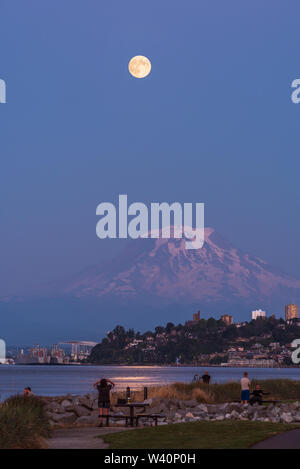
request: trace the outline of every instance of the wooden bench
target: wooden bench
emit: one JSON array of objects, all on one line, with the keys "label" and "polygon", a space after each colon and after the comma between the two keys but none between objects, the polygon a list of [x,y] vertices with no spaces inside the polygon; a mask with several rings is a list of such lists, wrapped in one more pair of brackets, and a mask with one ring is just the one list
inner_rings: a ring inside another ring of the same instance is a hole
[{"label": "wooden bench", "polygon": [[159,417],[160,418],[165,418],[165,415],[163,414],[139,414],[135,416],[136,424],[136,426],[138,426],[139,420],[140,418],[144,418],[151,419],[155,422],[155,426],[157,426]]}]

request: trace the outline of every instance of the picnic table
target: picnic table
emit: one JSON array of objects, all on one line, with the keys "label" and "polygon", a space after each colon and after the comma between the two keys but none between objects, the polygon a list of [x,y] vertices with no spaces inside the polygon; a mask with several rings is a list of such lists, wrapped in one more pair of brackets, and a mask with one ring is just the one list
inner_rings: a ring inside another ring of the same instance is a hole
[{"label": "picnic table", "polygon": [[150,405],[148,403],[140,402],[128,402],[130,403],[120,404],[115,404],[114,407],[129,408],[130,412],[129,421],[130,419],[130,426],[132,427],[134,426],[135,412],[135,408],[145,408]]}]

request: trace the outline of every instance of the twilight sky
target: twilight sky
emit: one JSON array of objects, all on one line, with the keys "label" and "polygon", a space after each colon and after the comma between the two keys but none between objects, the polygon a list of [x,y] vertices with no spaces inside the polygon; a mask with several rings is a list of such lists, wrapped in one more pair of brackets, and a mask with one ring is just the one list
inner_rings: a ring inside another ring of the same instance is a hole
[{"label": "twilight sky", "polygon": [[[123,243],[116,240],[99,240],[96,236],[96,206],[103,201],[117,202],[118,194],[128,194],[129,202],[204,202],[206,206],[206,226],[212,226],[235,245],[280,267],[299,278],[300,251],[298,247],[300,230],[299,205],[299,151],[300,105],[291,103],[291,82],[300,76],[299,29],[300,1],[222,0],[111,0],[107,3],[96,0],[1,0],[0,57],[0,77],[7,83],[7,105],[0,104],[0,205],[1,221],[0,244],[0,295],[21,294],[43,283],[68,275],[117,253]],[[127,66],[131,56],[144,54],[152,61],[152,72],[146,79],[138,80],[129,75]]]}]

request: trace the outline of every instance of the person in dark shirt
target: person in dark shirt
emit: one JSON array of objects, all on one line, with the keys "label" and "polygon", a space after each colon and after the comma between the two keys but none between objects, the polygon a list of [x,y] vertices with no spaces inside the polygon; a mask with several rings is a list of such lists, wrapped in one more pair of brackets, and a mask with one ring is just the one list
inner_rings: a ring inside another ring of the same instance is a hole
[{"label": "person in dark shirt", "polygon": [[257,403],[260,405],[262,405],[263,395],[267,395],[270,393],[265,393],[260,387],[260,385],[256,385],[255,389],[251,394],[252,396],[249,402],[252,405],[256,403]]},{"label": "person in dark shirt", "polygon": [[[113,382],[107,379],[102,378],[95,383],[94,382],[94,387],[97,388],[98,392],[98,396],[99,418],[99,427],[102,427],[103,423],[103,415],[107,417],[109,413],[110,407],[110,393],[111,389],[115,386]],[[108,416],[107,418],[106,426],[107,424],[108,426]]]},{"label": "person in dark shirt", "polygon": [[204,375],[203,373],[202,380],[203,383],[208,385],[210,382],[211,378],[208,372],[207,370]]}]

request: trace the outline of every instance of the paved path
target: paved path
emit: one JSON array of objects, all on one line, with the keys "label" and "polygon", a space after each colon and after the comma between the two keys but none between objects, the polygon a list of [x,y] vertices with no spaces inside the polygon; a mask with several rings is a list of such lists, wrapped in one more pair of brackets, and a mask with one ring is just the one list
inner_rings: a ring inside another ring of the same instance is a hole
[{"label": "paved path", "polygon": [[254,445],[251,449],[300,449],[300,429],[295,429],[297,430],[292,430],[275,436]]},{"label": "paved path", "polygon": [[48,449],[102,449],[109,448],[99,436],[104,434],[118,432],[128,430],[128,428],[118,427],[101,428],[95,427],[76,427],[74,428],[58,429],[53,431],[53,437],[47,441]]}]

